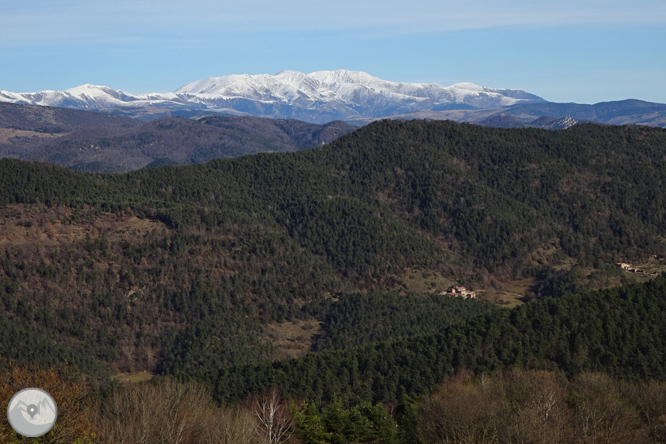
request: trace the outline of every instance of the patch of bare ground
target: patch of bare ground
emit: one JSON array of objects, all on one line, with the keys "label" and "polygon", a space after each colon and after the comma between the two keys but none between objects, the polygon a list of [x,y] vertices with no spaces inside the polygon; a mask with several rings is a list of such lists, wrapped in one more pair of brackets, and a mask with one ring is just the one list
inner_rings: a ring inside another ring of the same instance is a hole
[{"label": "patch of bare ground", "polygon": [[453,285],[457,285],[458,283],[442,273],[438,271],[407,269],[402,276],[394,278],[395,284],[394,289],[408,293],[440,293]]},{"label": "patch of bare ground", "polygon": [[286,322],[278,324],[272,324],[267,327],[266,332],[267,339],[277,348],[274,354],[274,359],[285,359],[298,358],[303,356],[310,352],[315,339],[321,333],[321,323],[316,320],[301,320],[293,322]]},{"label": "patch of bare ground", "polygon": [[158,221],[137,218],[129,213],[110,214],[106,213],[97,215],[92,209],[79,210],[68,207],[50,207],[35,205],[12,204],[0,207],[0,250],[13,247],[20,247],[32,244],[37,244],[41,246],[56,246],[81,241],[88,236],[94,238],[104,234],[110,242],[145,236],[149,232],[165,233],[169,230],[164,224]]},{"label": "patch of bare ground", "polygon": [[118,380],[121,384],[129,384],[149,381],[154,377],[153,373],[148,371],[140,371],[138,372],[131,372],[123,373],[121,372],[114,375],[114,379]]},{"label": "patch of bare ground", "polygon": [[536,280],[532,278],[528,279],[524,279],[508,281],[503,286],[503,288],[489,288],[484,290],[476,291],[479,298],[503,307],[512,308],[523,303],[523,299],[529,292],[532,287],[536,284]]},{"label": "patch of bare ground", "polygon": [[[639,272],[633,272],[624,270],[615,274],[607,274],[601,273],[593,267],[586,267],[581,270],[582,274],[587,281],[589,290],[596,290],[620,286],[632,282],[642,283],[652,279],[666,271],[666,262],[664,258],[653,257],[641,262],[631,263],[630,265],[637,270],[643,270]],[[497,288],[489,288],[477,291],[478,297],[501,306],[511,308],[521,304],[525,301],[534,297],[532,291],[538,280],[532,278],[507,281]],[[568,258],[553,268],[559,271],[566,271],[576,265],[576,261]]]},{"label": "patch of bare ground", "polygon": [[21,130],[9,128],[0,128],[0,144],[13,143],[19,143],[25,141],[27,139],[34,140],[34,138],[39,139],[53,139],[61,137],[69,133],[47,133],[25,130]]}]

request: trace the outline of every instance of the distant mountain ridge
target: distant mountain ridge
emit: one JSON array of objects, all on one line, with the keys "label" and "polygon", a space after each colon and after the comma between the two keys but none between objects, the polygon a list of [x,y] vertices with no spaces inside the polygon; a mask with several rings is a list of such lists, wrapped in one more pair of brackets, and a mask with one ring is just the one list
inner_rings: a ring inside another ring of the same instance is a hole
[{"label": "distant mountain ridge", "polygon": [[121,172],[154,166],[208,162],[213,159],[235,157],[263,152],[287,152],[313,148],[328,143],[357,128],[344,122],[336,121],[321,125],[294,120],[270,119],[246,116],[227,117],[209,116],[198,119],[188,119],[180,117],[163,117],[147,123],[132,118],[69,109],[0,103],[0,158],[7,157],[50,162],[78,170],[93,172]]},{"label": "distant mountain ridge", "polygon": [[[305,73],[294,71],[282,71],[273,75],[265,74],[251,75],[247,74],[212,77],[191,82],[171,92],[163,93],[133,94],[103,86],[85,84],[62,91],[43,91],[31,93],[0,92],[0,103],[47,106],[93,111],[151,121],[161,117],[174,117],[200,118],[211,115],[234,116],[249,116],[278,119],[294,119],[312,123],[323,124],[338,120],[358,126],[383,118],[451,120],[490,126],[511,127],[535,126],[540,128],[561,129],[575,121],[619,125],[634,124],[661,127],[666,127],[666,105],[631,99],[593,104],[554,103],[522,90],[489,88],[470,83],[457,83],[448,87],[432,83],[410,83],[387,81],[359,71],[336,70]],[[555,119],[569,118],[569,123],[542,127],[540,118]]]},{"label": "distant mountain ridge", "polygon": [[525,122],[511,115],[501,113],[475,123],[484,126],[503,128],[537,128],[555,130],[567,129],[582,122],[572,117],[568,117],[558,118],[547,116],[540,117],[530,122]]},{"label": "distant mountain ridge", "polygon": [[126,117],[88,112],[80,110],[41,106],[28,106],[0,102],[0,128],[12,128],[18,130],[32,131],[46,133],[61,133],[91,127],[123,127],[140,126],[142,122]]},{"label": "distant mountain ridge", "polygon": [[[598,103],[594,105],[570,103],[555,103],[551,102],[518,104],[506,107],[481,109],[462,109],[435,111],[431,110],[426,110],[398,115],[391,117],[408,120],[415,119],[448,120],[492,126],[507,127],[517,127],[534,126],[542,128],[540,119],[550,120],[567,118],[580,121],[613,125],[641,125],[666,128],[666,104],[647,102],[639,100],[630,99],[619,101]],[[351,119],[350,123],[360,125],[368,123],[375,119]]]},{"label": "distant mountain ridge", "polygon": [[488,88],[470,83],[459,83],[446,87],[432,83],[407,83],[386,81],[359,71],[337,70],[333,71],[319,71],[308,74],[294,71],[282,71],[274,75],[231,75],[204,79],[189,83],[171,93],[132,94],[102,86],[87,84],[61,91],[44,91],[32,93],[17,93],[0,91],[0,102],[94,110],[131,115],[147,107],[173,112],[197,113],[202,112],[277,118],[293,118],[314,123],[363,118],[379,118],[424,110],[473,109],[495,108],[528,103],[545,103],[545,99],[521,90]]},{"label": "distant mountain ridge", "polygon": [[80,171],[99,172],[122,172],[139,169],[148,166],[201,163],[220,158],[231,158],[264,152],[289,152],[312,148],[331,142],[344,134],[352,131],[356,128],[343,122],[333,122],[323,125],[312,124],[295,120],[267,119],[246,116],[232,117],[211,116],[198,120],[175,117],[162,118],[123,131],[93,130],[77,132],[49,143],[41,150],[26,157],[26,159],[44,161],[61,165]]}]

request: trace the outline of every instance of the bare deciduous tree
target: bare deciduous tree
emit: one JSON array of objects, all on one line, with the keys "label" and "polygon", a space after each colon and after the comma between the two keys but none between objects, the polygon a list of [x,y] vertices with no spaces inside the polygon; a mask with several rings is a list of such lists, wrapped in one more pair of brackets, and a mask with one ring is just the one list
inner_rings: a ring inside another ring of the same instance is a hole
[{"label": "bare deciduous tree", "polygon": [[506,403],[499,397],[495,395],[494,390],[489,381],[477,383],[467,376],[463,376],[461,381],[454,380],[443,384],[427,399],[422,402],[419,408],[419,428],[426,442],[430,443],[445,444],[462,443],[489,444],[498,442],[498,434],[507,409]]},{"label": "bare deciduous tree", "polygon": [[643,425],[641,432],[648,441],[652,443],[661,443],[666,442],[666,386],[663,382],[649,381],[638,384],[625,384],[624,389],[624,394],[635,407],[638,411],[642,419]]},{"label": "bare deciduous tree", "polygon": [[274,387],[272,390],[265,394],[256,398],[253,403],[253,410],[255,418],[255,429],[262,443],[269,444],[278,444],[289,439],[292,435],[294,430],[293,421],[285,405],[285,401],[280,396],[278,389]]},{"label": "bare deciduous tree", "polygon": [[636,442],[634,435],[638,425],[638,419],[636,413],[630,409],[625,400],[621,398],[617,382],[607,375],[598,373],[583,373],[577,377],[573,384],[574,401],[573,405],[575,417],[575,429],[577,441],[584,442],[613,443],[632,443]]},{"label": "bare deciduous tree", "polygon": [[253,420],[251,411],[215,405],[208,391],[200,385],[180,382],[167,378],[157,383],[145,383],[123,387],[115,392],[101,407],[95,421],[98,431],[98,441],[103,443],[148,444],[152,443],[171,444],[255,444],[255,434],[253,427]]},{"label": "bare deciduous tree", "polygon": [[502,381],[504,394],[511,407],[511,413],[507,420],[504,442],[555,443],[571,443],[573,438],[567,425],[571,422],[569,410],[566,405],[567,392],[566,387],[567,381],[553,372],[541,371],[527,371],[516,369],[509,369],[503,373]]}]

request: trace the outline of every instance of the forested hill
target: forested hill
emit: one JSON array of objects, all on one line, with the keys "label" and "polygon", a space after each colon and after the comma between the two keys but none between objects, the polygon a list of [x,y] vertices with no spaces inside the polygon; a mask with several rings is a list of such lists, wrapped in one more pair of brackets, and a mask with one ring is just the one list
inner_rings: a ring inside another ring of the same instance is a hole
[{"label": "forested hill", "polygon": [[412,310],[411,319],[428,319],[415,330],[394,314],[385,314],[388,328],[345,332],[330,318],[340,310],[326,307],[325,301],[337,300],[350,310],[369,310],[363,319],[373,319],[372,304],[345,304],[349,294],[368,291],[410,293],[412,274],[443,276],[449,284],[461,283],[478,289],[516,277],[537,275],[545,265],[601,265],[663,254],[666,231],[666,130],[652,128],[581,125],[562,131],[488,128],[442,121],[382,121],[368,125],[321,148],[285,154],[262,154],[195,165],[149,169],[121,175],[83,174],[52,165],[0,160],[0,299],[4,305],[3,338],[14,338],[33,330],[48,352],[30,356],[23,342],[8,340],[3,355],[19,360],[70,361],[95,369],[100,361],[117,369],[144,368],[170,373],[256,363],[276,356],[269,326],[282,328],[288,320],[308,323],[320,340],[305,345],[306,350],[338,348],[341,343],[362,344],[396,337],[420,335],[488,311],[484,304],[459,306],[426,298],[445,290],[435,283],[414,297],[412,306],[396,304],[395,313]]},{"label": "forested hill", "polygon": [[570,377],[584,371],[600,371],[631,380],[665,379],[666,362],[666,274],[649,282],[556,299],[552,298],[509,310],[503,309],[447,328],[440,332],[342,351],[325,352],[295,360],[273,362],[257,366],[238,366],[196,373],[196,377],[206,382],[220,400],[237,402],[249,393],[259,393],[275,385],[291,396],[325,401],[341,397],[377,402],[397,402],[410,395],[427,393],[446,376],[452,376],[462,369],[481,374],[511,366],[534,369],[562,370]]},{"label": "forested hill", "polygon": [[[167,214],[171,224],[217,224],[223,212],[261,213],[281,225],[302,243],[323,246],[308,225],[339,216],[355,218],[375,208],[379,209],[464,256],[474,264],[490,270],[522,268],[545,245],[554,242],[567,256],[606,261],[660,252],[666,230],[665,211],[666,132],[660,128],[599,126],[588,124],[557,132],[531,129],[496,129],[448,122],[382,121],[360,129],[323,149],[287,155],[263,155],[190,167],[139,172],[120,176],[84,176],[45,166],[4,162],[0,199],[5,202],[102,203],[115,208],[153,209]],[[343,207],[352,205],[354,210],[342,211]]]}]

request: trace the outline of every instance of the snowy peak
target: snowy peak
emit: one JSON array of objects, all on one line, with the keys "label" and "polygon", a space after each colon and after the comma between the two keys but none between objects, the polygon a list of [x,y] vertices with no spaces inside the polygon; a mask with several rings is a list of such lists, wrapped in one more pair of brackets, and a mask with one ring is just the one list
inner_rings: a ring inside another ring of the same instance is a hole
[{"label": "snowy peak", "polygon": [[72,97],[88,103],[93,108],[99,105],[104,104],[108,106],[112,106],[121,104],[125,102],[130,102],[135,100],[137,98],[120,90],[114,90],[108,87],[88,84],[86,84],[76,87],[65,90],[64,93],[68,94]]},{"label": "snowy peak", "polygon": [[19,94],[0,91],[0,101],[81,109],[106,109],[136,107],[159,107],[174,110],[195,110],[279,118],[295,118],[317,123],[362,118],[379,118],[393,115],[440,109],[505,107],[521,103],[537,103],[545,101],[539,97],[520,90],[504,90],[487,88],[470,83],[460,83],[447,87],[431,83],[406,83],[383,80],[364,72],[347,70],[319,71],[308,73],[285,70],[272,75],[267,74],[212,77],[188,83],[172,93],[158,93],[133,95],[103,86],[87,84],[61,91],[47,91]]},{"label": "snowy peak", "polygon": [[316,102],[340,101],[354,104],[359,100],[372,101],[378,99],[400,101],[409,100],[418,102],[428,100],[438,104],[466,104],[480,108],[495,106],[507,106],[522,102],[544,102],[541,98],[522,91],[492,89],[469,83],[460,83],[446,88],[437,84],[389,82],[360,71],[337,70],[335,71],[319,71],[308,74],[294,71],[281,71],[274,75],[234,75],[209,78],[190,83],[176,90],[175,94],[184,94],[223,99],[238,98],[260,100],[268,102],[283,101],[288,103],[295,97],[301,97]]},{"label": "snowy peak", "polygon": [[0,92],[0,101],[4,101],[16,103],[82,109],[97,109],[107,107],[121,106],[136,99],[136,98],[122,91],[113,89],[103,86],[87,84],[61,91],[56,91],[50,90],[32,93],[16,93]]},{"label": "snowy peak", "polygon": [[378,82],[382,82],[382,80],[367,73],[359,71],[341,70],[329,71],[319,71],[308,74],[308,75],[324,84],[331,84],[340,83],[370,85]]},{"label": "snowy peak", "polygon": [[125,93],[119,90],[117,91],[105,86],[94,85],[90,84],[85,84],[72,88],[68,89],[62,92],[78,97],[85,96],[98,98],[115,97],[119,95],[126,95]]}]

